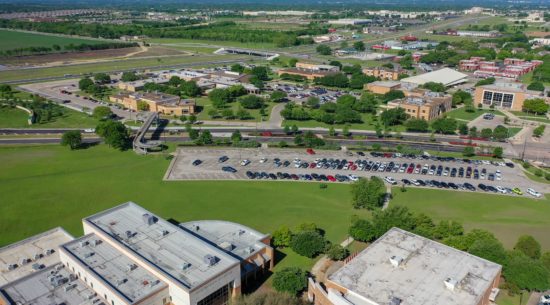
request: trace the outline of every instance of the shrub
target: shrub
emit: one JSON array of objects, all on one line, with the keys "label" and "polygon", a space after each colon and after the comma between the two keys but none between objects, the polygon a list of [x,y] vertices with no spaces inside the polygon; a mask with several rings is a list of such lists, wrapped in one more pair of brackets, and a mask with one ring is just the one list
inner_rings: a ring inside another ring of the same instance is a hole
[{"label": "shrub", "polygon": [[370,221],[365,219],[359,219],[354,221],[352,225],[350,226],[349,231],[350,236],[356,240],[365,242],[369,242],[375,239],[376,237],[375,229]]},{"label": "shrub", "polygon": [[549,278],[550,274],[541,261],[532,259],[521,252],[517,251],[512,251],[508,253],[508,258],[503,270],[503,274],[506,279],[506,281],[517,286],[521,289],[541,291],[548,289],[549,285]]},{"label": "shrub", "polygon": [[272,238],[272,242],[273,246],[278,247],[288,247],[290,244],[292,237],[292,233],[288,227],[286,226],[281,226],[281,227],[273,232]]},{"label": "shrub", "polygon": [[310,258],[314,257],[322,252],[325,246],[325,239],[318,232],[314,231],[303,231],[294,235],[291,240],[290,245],[293,251],[300,255]]},{"label": "shrub", "polygon": [[345,259],[349,254],[349,250],[345,248],[338,244],[332,244],[328,249],[326,252],[327,256],[332,260],[337,261]]},{"label": "shrub", "polygon": [[538,170],[535,170],[534,174],[538,177],[542,177],[543,175],[543,171],[540,169],[536,169]]},{"label": "shrub", "polygon": [[280,292],[286,292],[292,295],[296,295],[307,287],[307,276],[306,272],[301,269],[297,267],[287,267],[273,274],[273,288]]}]

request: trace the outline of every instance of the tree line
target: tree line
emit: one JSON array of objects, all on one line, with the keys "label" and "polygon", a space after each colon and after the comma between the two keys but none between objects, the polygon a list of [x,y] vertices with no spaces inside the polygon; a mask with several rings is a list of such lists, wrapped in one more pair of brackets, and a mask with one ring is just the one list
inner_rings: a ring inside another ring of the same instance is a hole
[{"label": "tree line", "polygon": [[102,43],[92,44],[87,43],[75,44],[72,43],[64,46],[60,46],[56,44],[49,47],[38,47],[32,46],[30,47],[18,48],[0,51],[0,56],[16,56],[31,55],[53,53],[76,52],[88,51],[97,50],[116,49],[133,47],[137,47],[139,45],[136,43],[125,43],[110,42],[106,43]]}]

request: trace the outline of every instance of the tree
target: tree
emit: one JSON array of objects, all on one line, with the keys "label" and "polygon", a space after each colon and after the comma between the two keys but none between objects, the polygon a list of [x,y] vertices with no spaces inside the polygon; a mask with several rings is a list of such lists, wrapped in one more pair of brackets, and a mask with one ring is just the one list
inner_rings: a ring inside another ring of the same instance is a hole
[{"label": "tree", "polygon": [[111,79],[109,75],[105,73],[97,73],[94,75],[94,79],[96,83],[103,84],[107,84],[111,82]]},{"label": "tree", "polygon": [[351,133],[349,129],[349,126],[347,125],[345,125],[342,130],[342,135],[346,137],[348,137],[352,134]]},{"label": "tree", "polygon": [[291,127],[291,131],[293,134],[297,134],[299,131],[299,129],[297,125],[295,124],[294,123]]},{"label": "tree", "polygon": [[463,150],[463,155],[467,157],[473,156],[475,155],[475,151],[473,147],[471,146],[465,146]]},{"label": "tree", "polygon": [[289,125],[285,125],[283,128],[284,133],[287,135],[291,134],[291,130]]},{"label": "tree", "polygon": [[540,259],[541,259],[541,261],[548,271],[549,269],[550,271],[550,252],[546,252],[544,253],[543,253]]},{"label": "tree", "polygon": [[543,83],[541,82],[533,82],[526,88],[529,90],[539,91],[543,92],[545,89],[545,87]]},{"label": "tree", "polygon": [[475,85],[475,87],[486,85],[493,84],[495,83],[496,79],[492,77],[491,77],[478,81]]},{"label": "tree", "polygon": [[283,91],[277,90],[276,90],[271,93],[270,98],[272,102],[283,102],[287,97],[287,93]]},{"label": "tree", "polygon": [[333,244],[327,249],[326,253],[329,258],[334,261],[339,261],[344,259],[349,255],[349,251],[345,248],[338,244]]},{"label": "tree", "polygon": [[312,96],[311,97],[310,96],[306,102],[307,107],[314,109],[315,109],[319,108],[320,104],[320,101],[318,97]]},{"label": "tree", "polygon": [[357,41],[353,44],[353,48],[357,50],[358,51],[365,51],[365,45],[363,41]]},{"label": "tree", "polygon": [[92,115],[94,117],[97,119],[102,120],[110,118],[113,114],[111,109],[107,106],[99,106],[95,108],[94,109]]},{"label": "tree", "polygon": [[541,114],[545,114],[548,112],[550,105],[546,104],[546,102],[541,98],[536,98],[532,99],[525,100],[523,106],[523,111],[530,113]]},{"label": "tree", "polygon": [[209,92],[208,96],[210,100],[211,100],[214,107],[220,109],[220,108],[224,108],[228,102],[230,102],[231,98],[228,90],[220,89],[214,89]]},{"label": "tree", "polygon": [[383,98],[384,102],[388,102],[393,100],[400,99],[405,97],[405,94],[400,90],[390,90],[390,91],[384,94]]},{"label": "tree", "polygon": [[503,141],[507,138],[509,133],[507,128],[501,125],[497,125],[493,131],[492,136],[496,141]]},{"label": "tree", "polygon": [[239,100],[239,102],[243,108],[250,109],[257,109],[261,108],[264,103],[264,101],[261,97],[254,95],[248,95],[241,97]]},{"label": "tree", "polygon": [[350,225],[349,232],[350,236],[356,240],[364,242],[370,242],[376,239],[376,232],[374,227],[370,221],[365,219],[359,219],[355,221]]},{"label": "tree", "polygon": [[91,86],[95,84],[94,83],[89,77],[85,77],[87,78],[84,78],[79,81],[79,85],[78,85],[80,90],[85,91]]},{"label": "tree", "polygon": [[137,110],[142,111],[149,111],[150,107],[148,103],[144,101],[141,101],[141,100],[137,102]]},{"label": "tree", "polygon": [[273,232],[272,238],[272,242],[273,246],[278,247],[288,247],[290,244],[292,237],[292,233],[290,229],[286,226],[282,226]]},{"label": "tree", "polygon": [[506,254],[502,243],[493,237],[494,238],[481,239],[475,240],[472,244],[468,249],[469,253],[499,264],[504,264],[506,260]]},{"label": "tree", "polygon": [[541,261],[532,259],[519,251],[508,252],[508,258],[503,269],[503,275],[506,279],[507,282],[515,285],[521,289],[541,291],[548,289],[549,285],[549,278],[550,274]]},{"label": "tree", "polygon": [[490,139],[492,137],[493,131],[489,128],[485,128],[481,130],[480,135],[482,138],[486,139]]},{"label": "tree", "polygon": [[240,142],[242,140],[242,136],[240,131],[238,129],[234,131],[231,136],[231,140],[233,143]]},{"label": "tree", "polygon": [[445,92],[446,90],[446,88],[444,84],[435,82],[427,82],[421,86],[422,88],[427,89],[434,92]]},{"label": "tree", "polygon": [[468,135],[469,129],[468,131],[468,127],[466,123],[460,123],[458,127],[460,135]]},{"label": "tree", "polygon": [[61,145],[64,146],[69,146],[71,150],[77,149],[81,146],[82,142],[82,136],[80,131],[78,130],[70,130],[72,131],[67,131],[63,133],[61,141]]},{"label": "tree", "polygon": [[470,93],[460,89],[452,94],[452,105],[455,106],[465,103],[469,102],[471,106],[472,101],[472,97]]},{"label": "tree", "polygon": [[123,72],[122,77],[121,75],[121,80],[124,82],[130,82],[135,81],[139,79],[139,75],[138,77],[135,72]]},{"label": "tree", "polygon": [[495,147],[493,150],[493,156],[496,158],[502,158],[503,156],[503,148],[501,147]]},{"label": "tree", "polygon": [[128,129],[120,122],[110,120],[106,120],[99,123],[96,129],[96,134],[103,138],[105,143],[117,149],[122,150],[127,149],[130,143],[130,138]]},{"label": "tree", "polygon": [[533,130],[533,136],[539,138],[543,135],[546,127],[545,125],[541,125],[537,127]]},{"label": "tree", "polygon": [[288,62],[288,66],[291,67],[295,67],[298,62],[299,61],[295,58],[290,58]]},{"label": "tree", "polygon": [[529,235],[524,235],[519,237],[514,247],[514,250],[522,252],[524,254],[529,257],[533,259],[539,259],[541,256],[541,245],[536,239]]},{"label": "tree", "polygon": [[273,288],[280,292],[286,292],[292,295],[296,295],[307,287],[307,273],[303,270],[297,267],[286,267],[274,273],[272,280]]},{"label": "tree", "polygon": [[243,66],[237,63],[236,63],[232,65],[230,69],[231,69],[232,72],[243,73],[243,72],[245,69]]},{"label": "tree", "polygon": [[398,107],[399,108],[388,109],[383,111],[380,116],[380,119],[384,126],[393,126],[402,124],[407,118],[407,114],[405,113],[405,109]]},{"label": "tree", "polygon": [[188,120],[190,124],[193,124],[197,122],[197,116],[193,114],[191,114],[190,116],[189,114]]},{"label": "tree", "polygon": [[406,207],[400,206],[391,206],[384,210],[375,210],[373,214],[373,226],[375,229],[375,233],[377,238],[384,234],[393,227],[397,227],[408,231],[412,231],[414,227],[416,222],[413,214]]},{"label": "tree", "polygon": [[269,79],[269,68],[265,66],[256,66],[251,69],[251,74],[261,81],[265,81]]},{"label": "tree", "polygon": [[445,134],[454,134],[456,129],[457,129],[457,122],[455,119],[451,118],[441,118],[434,120],[432,123],[432,128],[435,132]]},{"label": "tree", "polygon": [[330,55],[332,54],[332,50],[329,46],[322,44],[321,44],[317,46],[316,51],[321,55]]},{"label": "tree", "polygon": [[184,94],[190,97],[196,97],[202,94],[202,91],[195,81],[187,81],[189,82],[184,82],[181,86],[181,90],[182,90]]},{"label": "tree", "polygon": [[315,78],[314,83],[320,85],[331,87],[345,88],[348,87],[349,83],[349,79],[348,78],[345,74],[341,73],[335,73],[333,74],[326,75],[324,76],[319,78]]},{"label": "tree", "polygon": [[411,118],[405,122],[405,126],[407,130],[407,131],[422,132],[427,132],[429,127],[429,126],[428,122],[422,119]]},{"label": "tree", "polygon": [[213,143],[213,139],[211,134],[209,130],[204,130],[200,133],[199,137],[196,140],[197,144],[208,145]]},{"label": "tree", "polygon": [[381,207],[385,198],[386,194],[386,189],[383,181],[379,177],[373,176],[370,179],[364,178],[359,179],[351,185],[352,199],[352,203],[354,208],[366,208],[370,210]]},{"label": "tree", "polygon": [[322,236],[316,231],[312,231],[306,230],[294,234],[291,240],[290,245],[293,251],[300,255],[310,258],[312,258],[323,252],[326,242],[323,236]]}]

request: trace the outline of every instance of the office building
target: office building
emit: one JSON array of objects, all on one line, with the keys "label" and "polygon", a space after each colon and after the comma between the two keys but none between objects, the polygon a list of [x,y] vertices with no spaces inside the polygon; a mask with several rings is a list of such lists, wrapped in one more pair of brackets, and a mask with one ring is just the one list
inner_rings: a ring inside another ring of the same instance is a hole
[{"label": "office building", "polygon": [[433,92],[428,91],[426,92],[418,92],[414,91],[405,92],[406,98],[394,100],[387,103],[388,109],[398,108],[402,108],[409,117],[417,119],[422,119],[428,121],[439,117],[444,113],[450,111],[452,107],[452,100],[451,96],[446,96]]},{"label": "office building", "polygon": [[372,76],[378,78],[382,80],[394,80],[394,81],[399,79],[400,74],[404,73],[405,72],[401,70],[382,68],[384,67],[376,67],[372,68],[365,68],[361,71],[368,76]]},{"label": "office building", "polygon": [[537,98],[543,99],[548,103],[550,103],[550,98],[546,96],[544,92],[528,90],[524,84],[516,83],[497,83],[489,85],[477,86],[474,95],[474,102],[476,105],[481,103],[486,106],[493,105],[498,108],[502,108],[515,111],[521,111],[525,100]]}]

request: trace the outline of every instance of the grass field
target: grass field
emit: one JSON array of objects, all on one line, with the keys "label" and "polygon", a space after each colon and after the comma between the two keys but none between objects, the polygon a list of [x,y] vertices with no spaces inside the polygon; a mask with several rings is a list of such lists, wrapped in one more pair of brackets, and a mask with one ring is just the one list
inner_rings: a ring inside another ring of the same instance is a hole
[{"label": "grass field", "polygon": [[152,39],[148,39],[147,42],[163,45],[174,46],[184,46],[188,44],[202,45],[206,46],[227,47],[249,48],[256,49],[272,49],[276,46],[272,43],[243,43],[235,41],[223,41],[205,40],[191,39],[169,38],[154,38]]},{"label": "grass field", "polygon": [[[202,107],[201,112],[196,116],[200,120],[226,120],[221,118],[212,119],[208,114],[208,110],[214,109],[210,100],[205,97],[196,99],[197,106]],[[243,109],[250,113],[253,118],[249,120],[245,120],[245,122],[257,122],[261,121],[261,117],[259,113],[260,109]],[[264,121],[265,120],[269,119],[269,116],[273,107],[276,103],[268,102],[267,105],[266,112],[267,116],[264,117]],[[228,104],[235,114],[240,107],[240,103],[236,102]],[[238,121],[237,119],[232,121]]]},{"label": "grass field", "polygon": [[[284,120],[283,125],[287,125],[291,126],[295,124],[299,127],[303,127],[310,128],[317,127],[328,128],[333,127],[336,129],[342,129],[346,124],[336,124],[332,125],[320,122],[313,120],[302,121],[292,120]],[[375,124],[373,123],[372,114],[361,114],[363,123],[354,123],[348,125],[350,129],[365,130],[375,130]],[[391,126],[390,128],[392,132],[403,132],[406,130],[404,126],[400,125],[395,126]]]},{"label": "grass field", "polygon": [[21,110],[14,108],[0,107],[0,128],[72,128],[77,127],[81,128],[94,127],[97,125],[98,121],[86,114],[65,108],[65,115],[57,118],[50,122],[41,124],[28,125],[27,120],[28,114]]},{"label": "grass field", "polygon": [[452,219],[462,222],[467,230],[475,228],[486,229],[494,233],[504,244],[508,248],[512,248],[520,235],[529,234],[537,239],[545,250],[550,250],[550,236],[548,232],[550,225],[550,220],[547,216],[550,212],[550,200],[548,196],[543,200],[536,200],[525,197],[519,198],[509,196],[463,192],[456,192],[440,190],[429,190],[408,188],[407,192],[403,193],[396,188],[393,192],[394,198],[390,204],[400,205],[409,207],[413,211],[422,212],[438,220]]},{"label": "grass field", "polygon": [[[329,239],[335,242],[345,239],[351,215],[366,216],[367,211],[352,210],[348,185],[331,185],[325,190],[320,189],[318,183],[220,181],[216,182],[166,182],[161,180],[170,162],[162,156],[138,156],[133,151],[119,152],[102,145],[83,150],[75,151],[56,145],[28,146],[0,147],[0,193],[2,197],[0,208],[0,246],[57,226],[62,226],[75,235],[82,234],[81,218],[127,201],[133,201],[165,218],[172,218],[180,222],[201,219],[221,219],[239,222],[266,233],[271,232],[281,225],[294,226],[303,222],[314,222],[324,229]],[[313,261],[296,255],[286,249],[287,255],[280,265],[298,265],[309,266]]]},{"label": "grass field", "polygon": [[97,40],[75,38],[51,35],[43,34],[22,32],[6,30],[0,30],[0,41],[3,41],[0,45],[0,51],[10,50],[18,48],[35,47],[51,47],[54,45],[58,45],[62,47],[71,44],[80,44],[84,43],[89,44],[97,44],[103,41]]},{"label": "grass field", "polygon": [[495,114],[496,115],[504,115],[504,114],[497,110],[489,111],[491,110],[484,109],[480,110],[476,108],[475,112],[467,112],[465,111],[465,107],[462,107],[455,109],[445,114],[449,117],[459,120],[467,121],[471,121],[475,119],[481,115],[485,113],[491,112]]},{"label": "grass field", "polygon": [[190,64],[198,63],[196,64],[206,65],[210,62],[214,61],[229,60],[246,57],[231,55],[207,55],[195,56],[186,55],[182,56],[177,56],[161,58],[131,59],[121,60],[84,64],[61,66],[45,68],[25,69],[2,71],[0,73],[0,82],[13,81],[23,81],[29,79],[33,79],[51,77],[59,77],[67,74],[71,74],[77,76],[86,73],[105,72],[132,69],[142,69],[167,65]]}]

